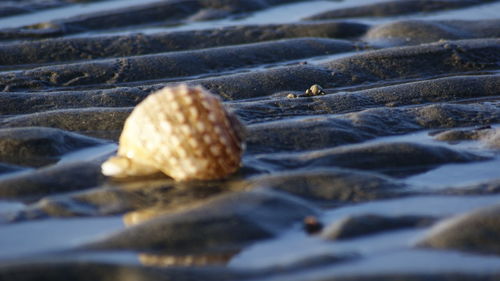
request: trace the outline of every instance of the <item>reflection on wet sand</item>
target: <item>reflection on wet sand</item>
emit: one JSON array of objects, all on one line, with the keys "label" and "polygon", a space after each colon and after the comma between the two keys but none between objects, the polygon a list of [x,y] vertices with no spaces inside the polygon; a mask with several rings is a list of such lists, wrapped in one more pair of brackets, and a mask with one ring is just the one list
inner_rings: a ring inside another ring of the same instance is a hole
[{"label": "reflection on wet sand", "polygon": [[131,226],[148,221],[163,215],[171,214],[191,209],[202,205],[208,199],[228,192],[247,189],[247,185],[243,184],[238,181],[200,181],[176,182],[169,178],[158,178],[160,179],[142,180],[135,182],[122,182],[118,184],[120,188],[129,192],[140,192],[144,198],[143,203],[146,203],[141,207],[124,214],[123,219],[126,226]]},{"label": "reflection on wet sand", "polygon": [[228,263],[239,251],[229,251],[231,252],[218,253],[204,254],[194,255],[176,256],[172,255],[150,254],[139,254],[139,259],[142,264],[149,266],[165,267],[170,266],[193,266],[216,265],[224,265]]},{"label": "reflection on wet sand", "polygon": [[[220,181],[202,182],[176,182],[168,178],[157,178],[159,179],[142,180],[135,182],[123,182],[119,183],[121,188],[128,191],[145,190],[144,192],[149,194],[150,200],[148,200],[151,204],[124,214],[123,219],[125,226],[130,227],[147,222],[156,218],[167,215],[185,211],[202,206],[208,199],[222,194],[230,192],[235,189],[244,189],[236,187],[244,185],[234,185],[228,186],[226,181],[223,185]],[[234,255],[238,254],[240,250],[232,249],[231,250],[212,253],[204,253],[184,255],[175,255],[163,253],[139,253],[138,258],[141,263],[148,266],[162,267],[175,266],[192,266],[215,265],[224,265],[228,263]]]}]

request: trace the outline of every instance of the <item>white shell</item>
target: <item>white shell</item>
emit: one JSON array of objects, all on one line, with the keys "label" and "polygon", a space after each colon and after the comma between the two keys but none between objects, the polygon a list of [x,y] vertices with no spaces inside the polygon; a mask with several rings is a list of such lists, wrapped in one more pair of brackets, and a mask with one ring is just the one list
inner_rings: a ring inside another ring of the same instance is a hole
[{"label": "white shell", "polygon": [[150,95],[136,107],[126,121],[120,138],[117,156],[112,157],[102,165],[102,173],[108,176],[120,177],[146,175],[160,171],[177,180],[200,179],[216,179],[223,178],[239,169],[243,147],[244,128],[233,113],[226,111],[219,98],[201,87],[190,87],[183,84],[175,87],[166,87]]}]

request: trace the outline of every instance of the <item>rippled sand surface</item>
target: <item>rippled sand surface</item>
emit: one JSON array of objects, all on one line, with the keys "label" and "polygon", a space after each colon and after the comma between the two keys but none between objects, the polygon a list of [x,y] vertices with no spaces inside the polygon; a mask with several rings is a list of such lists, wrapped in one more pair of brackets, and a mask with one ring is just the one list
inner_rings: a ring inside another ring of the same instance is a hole
[{"label": "rippled sand surface", "polygon": [[[481,0],[306,1],[290,0],[188,0],[142,1],[120,0],[81,1],[63,0],[27,0],[0,2],[0,280],[305,280],[500,280],[500,2]],[[135,106],[156,89],[180,83],[203,86],[221,97],[226,107],[235,112],[247,128],[247,144],[240,171],[225,180],[176,182],[164,175],[116,180],[101,175],[100,164],[116,152],[123,123]],[[324,89],[314,94],[305,91],[316,83]]]}]

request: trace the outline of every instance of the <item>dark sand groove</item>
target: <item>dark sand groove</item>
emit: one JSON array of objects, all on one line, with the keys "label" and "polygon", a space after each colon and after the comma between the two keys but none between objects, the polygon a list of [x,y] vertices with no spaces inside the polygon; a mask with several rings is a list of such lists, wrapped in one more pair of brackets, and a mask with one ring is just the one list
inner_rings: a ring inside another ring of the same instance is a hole
[{"label": "dark sand groove", "polygon": [[483,4],[496,1],[497,0],[425,0],[410,0],[400,1],[397,0],[393,1],[389,1],[348,8],[333,10],[320,13],[306,18],[309,20],[316,20],[349,18],[366,17],[383,17],[416,13],[423,12],[430,12],[442,10],[457,9]]},{"label": "dark sand groove", "polygon": [[107,29],[137,25],[156,24],[160,23],[179,24],[203,10],[207,9],[211,12],[218,11],[217,17],[226,17],[236,14],[246,13],[271,7],[271,6],[294,2],[299,0],[229,0],[225,1],[195,0],[173,0],[169,1],[162,1],[117,9],[76,16],[50,22],[46,22],[18,28],[12,28],[0,29],[0,39],[35,38],[53,37],[83,32],[87,31]]},{"label": "dark sand groove", "polygon": [[[257,25],[227,27],[204,30],[169,32],[170,33],[138,34],[98,37],[49,39],[41,41],[30,41],[0,45],[0,69],[10,64],[12,69],[17,65],[23,65],[62,62],[67,61],[139,55],[164,52],[207,48],[212,47],[268,41],[289,38],[306,37],[351,38],[360,36],[367,30],[367,26],[359,23],[329,21],[331,22],[319,22],[255,26]],[[57,51],[65,48],[65,53]]]},{"label": "dark sand groove", "polygon": [[5,1],[0,4],[0,17],[7,17],[15,15],[22,14],[32,13],[36,11],[62,7],[77,3],[91,2],[104,1],[102,0],[54,0],[50,1],[38,0],[22,0],[20,1]]},{"label": "dark sand groove", "polygon": [[241,68],[290,60],[295,60],[309,57],[329,55],[344,52],[354,51],[357,47],[351,42],[332,39],[312,38],[299,38],[244,45],[199,50],[148,55],[93,61],[87,61],[80,63],[41,67],[19,72],[5,72],[0,75],[0,85],[4,85],[4,91],[28,90],[38,90],[42,89],[83,85],[99,85],[103,84],[118,85],[127,82],[145,81],[180,77],[221,72]]},{"label": "dark sand groove", "polygon": [[[0,280],[36,281],[133,280],[315,281],[336,280],[497,280],[500,269],[499,167],[500,163],[500,26],[497,1],[463,0],[353,1],[244,0],[165,0],[154,3],[92,3],[93,8],[111,4],[123,7],[57,19],[56,9],[52,21],[0,30],[0,112]],[[162,174],[122,179],[104,177],[100,165],[116,151],[123,124],[135,106],[155,90],[181,83],[203,86],[222,98],[226,106],[236,113],[246,126],[246,146],[239,171],[223,179],[208,181],[176,181]],[[69,5],[73,0],[21,0],[0,3],[0,8],[10,6],[35,17],[44,7]],[[322,18],[328,16],[349,20],[291,21],[300,18]],[[0,15],[17,11],[5,8]]]}]

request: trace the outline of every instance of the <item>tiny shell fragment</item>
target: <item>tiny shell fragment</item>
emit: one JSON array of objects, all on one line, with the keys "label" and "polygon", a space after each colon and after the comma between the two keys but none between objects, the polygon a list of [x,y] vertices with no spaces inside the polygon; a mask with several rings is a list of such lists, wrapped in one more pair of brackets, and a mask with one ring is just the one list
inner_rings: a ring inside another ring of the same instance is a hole
[{"label": "tiny shell fragment", "polygon": [[110,158],[102,166],[102,173],[108,176],[120,177],[148,175],[153,173],[162,172],[178,181],[194,179],[203,180],[218,179],[223,178],[237,171],[240,166],[244,143],[244,128],[235,115],[225,109],[218,97],[199,86],[193,87],[184,84],[174,87],[166,87],[150,95],[136,107],[126,121],[119,142],[119,147],[117,155]]},{"label": "tiny shell fragment", "polygon": [[310,87],[310,88],[305,91],[305,96],[312,96],[325,95],[325,93],[323,89],[320,85],[316,84],[315,84]]}]

